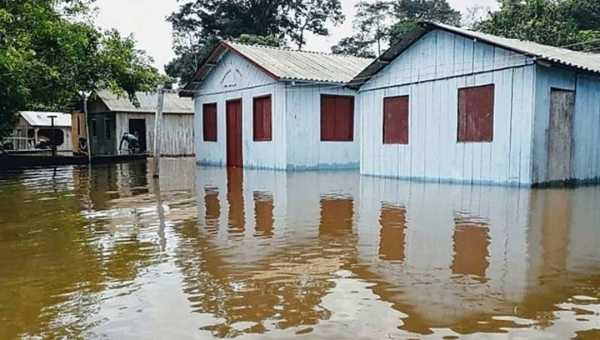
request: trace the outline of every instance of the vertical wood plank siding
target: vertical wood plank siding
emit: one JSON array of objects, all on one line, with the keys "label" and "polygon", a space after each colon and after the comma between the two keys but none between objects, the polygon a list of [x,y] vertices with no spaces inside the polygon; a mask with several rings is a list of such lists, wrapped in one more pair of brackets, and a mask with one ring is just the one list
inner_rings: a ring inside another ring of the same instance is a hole
[{"label": "vertical wood plank siding", "polygon": [[288,129],[287,136],[287,162],[289,170],[341,169],[359,169],[359,163],[360,148],[359,133],[360,129],[358,108],[359,98],[355,97],[355,105],[352,135],[352,141],[333,141],[321,142],[320,138],[321,122],[321,95],[348,96],[354,96],[355,92],[344,88],[327,85],[317,85],[313,86],[287,86],[287,125]]},{"label": "vertical wood plank siding", "polygon": [[[194,155],[194,129],[192,128],[194,120],[194,115],[190,114],[181,115],[177,114],[165,114],[163,117],[162,137],[160,140],[160,145],[161,155],[178,157]],[[117,136],[121,136],[124,131],[128,131],[129,127],[129,119],[146,119],[146,140],[149,151],[152,152],[152,147],[154,144],[154,128],[155,114],[140,114],[116,113],[116,130]],[[117,150],[120,138],[113,138],[115,144]]]},{"label": "vertical wood plank siding", "polygon": [[[361,118],[361,174],[431,181],[473,183],[492,183],[508,185],[531,185],[532,129],[534,103],[535,67],[527,57],[442,31],[432,31],[417,42],[361,88],[359,92],[359,114]],[[493,102],[494,122],[492,130],[493,142],[457,143],[458,133],[459,88],[493,85]],[[409,96],[408,144],[383,144],[384,97]]]},{"label": "vertical wood plank siding", "polygon": [[573,155],[572,166],[573,179],[582,182],[597,182],[600,178],[600,77],[580,74],[573,72],[559,70],[542,66],[536,66],[536,111],[534,128],[533,183],[543,183],[548,176],[548,147],[547,132],[550,125],[550,99],[552,89],[575,91],[575,111],[572,124]]},{"label": "vertical wood plank siding", "polygon": [[[286,136],[287,132],[285,116],[286,94],[284,83],[278,83],[258,69],[234,54],[228,52],[199,87],[195,100],[195,112],[198,117],[204,103],[217,103],[217,125],[218,135],[223,137],[216,142],[207,143],[198,138],[196,140],[196,159],[199,164],[226,166],[226,141],[225,104],[227,100],[242,98],[242,149],[244,166],[249,168],[270,169],[286,169]],[[254,98],[271,94],[272,102],[272,135],[271,141],[253,142],[253,110]],[[202,119],[195,119],[195,130],[202,131]]]}]

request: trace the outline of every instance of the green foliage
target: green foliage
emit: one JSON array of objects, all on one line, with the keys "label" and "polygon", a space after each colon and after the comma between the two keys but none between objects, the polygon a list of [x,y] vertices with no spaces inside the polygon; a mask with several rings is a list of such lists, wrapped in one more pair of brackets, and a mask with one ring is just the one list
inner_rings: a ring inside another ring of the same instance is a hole
[{"label": "green foliage", "polygon": [[597,50],[600,45],[597,41],[600,37],[600,3],[596,0],[502,0],[498,11],[489,14],[489,18],[477,24],[476,28],[487,33],[498,35],[505,37],[532,41],[543,44],[554,46],[565,46],[574,50],[593,51]]},{"label": "green foliage", "polygon": [[359,37],[354,36],[341,39],[336,45],[332,46],[332,53],[337,54],[354,56],[368,58],[375,58],[376,56],[372,49],[373,42],[369,40]]},{"label": "green foliage", "polygon": [[131,99],[135,101],[135,91],[152,89],[158,81],[162,80],[156,69],[150,66],[151,59],[135,48],[135,40],[131,37],[121,37],[117,31],[101,32],[90,23],[87,14],[92,0],[0,0],[0,136],[5,136],[12,127],[19,110],[61,110],[78,95],[79,91],[91,91],[105,88],[109,88],[119,93],[127,93]]},{"label": "green foliage", "polygon": [[194,0],[182,4],[178,11],[169,16],[168,21],[172,23],[174,31],[174,50],[177,57],[164,67],[167,74],[183,83],[189,80],[211,51],[221,39],[227,40],[248,39],[257,44],[265,44],[271,46],[278,40],[283,47],[285,40],[291,41],[300,49],[304,46],[307,32],[319,35],[328,35],[327,25],[341,23],[343,19],[340,0]]},{"label": "green foliage", "polygon": [[354,36],[343,39],[331,49],[333,53],[348,54],[371,57],[382,53],[382,46],[387,43],[397,41],[416,26],[418,22],[423,20],[439,22],[459,26],[461,17],[460,13],[449,5],[446,0],[392,0],[394,1],[360,2],[355,6],[356,16],[354,23]]},{"label": "green foliage", "polygon": [[393,3],[393,14],[396,22],[390,30],[390,40],[392,43],[401,39],[407,33],[414,28],[419,21],[432,21],[446,24],[456,26],[460,25],[461,16],[460,12],[452,8],[446,0],[398,0]]},{"label": "green foliage", "polygon": [[242,34],[237,38],[232,41],[236,42],[251,45],[258,45],[274,47],[285,47],[285,42],[278,38],[274,36],[262,36],[247,34]]}]

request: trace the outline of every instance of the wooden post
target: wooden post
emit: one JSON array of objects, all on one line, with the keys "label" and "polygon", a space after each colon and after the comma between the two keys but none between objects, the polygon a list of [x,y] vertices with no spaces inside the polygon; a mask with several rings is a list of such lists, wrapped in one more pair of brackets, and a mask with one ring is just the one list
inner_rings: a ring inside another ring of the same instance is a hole
[{"label": "wooden post", "polygon": [[154,172],[153,177],[158,178],[160,174],[160,144],[159,140],[161,136],[162,126],[162,120],[164,100],[164,95],[165,95],[163,86],[159,85],[157,88],[157,103],[155,119],[154,134],[154,149],[153,153],[154,159]]},{"label": "wooden post", "polygon": [[51,144],[52,156],[56,156],[56,150],[55,131],[55,126],[54,119],[58,117],[57,116],[51,115],[49,116],[48,116],[51,120]]},{"label": "wooden post", "polygon": [[84,92],[82,92],[85,119],[86,125],[85,123],[86,129],[86,140],[87,146],[88,164],[92,165],[91,164],[91,141],[89,127],[89,119],[87,101],[87,94]]}]

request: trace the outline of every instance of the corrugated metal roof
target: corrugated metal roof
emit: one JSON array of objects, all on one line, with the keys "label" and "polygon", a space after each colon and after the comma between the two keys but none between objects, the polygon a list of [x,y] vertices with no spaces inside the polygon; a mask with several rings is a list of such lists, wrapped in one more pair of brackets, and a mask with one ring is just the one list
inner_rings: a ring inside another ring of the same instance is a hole
[{"label": "corrugated metal roof", "polygon": [[[99,91],[98,96],[110,110],[114,112],[131,113],[153,113],[156,111],[157,99],[157,94],[140,92],[136,93],[140,106],[136,107],[128,98],[127,96],[118,96],[110,91]],[[168,114],[194,114],[194,106],[193,101],[187,98],[182,98],[174,93],[166,93],[165,96],[163,109],[163,113]]]},{"label": "corrugated metal roof", "polygon": [[341,83],[347,83],[368,65],[373,61],[373,59],[361,58],[351,56],[322,53],[303,51],[297,51],[272,47],[240,44],[239,43],[227,42],[229,46],[237,51],[279,78],[283,80],[294,80]]},{"label": "corrugated metal roof", "polygon": [[507,49],[551,62],[573,67],[592,72],[600,72],[600,55],[598,54],[574,51],[568,49],[550,46],[522,40],[505,38],[483,33],[441,24],[433,23],[428,23],[441,29],[477,39]]},{"label": "corrugated metal roof", "polygon": [[185,94],[190,95],[190,91],[194,89],[197,83],[206,77],[227,51],[232,51],[238,54],[277,80],[290,81],[301,81],[346,84],[374,60],[350,56],[304,51],[299,51],[273,47],[227,42],[221,42],[211,54],[207,60],[185,87]]},{"label": "corrugated metal roof", "polygon": [[349,87],[354,88],[359,87],[384,68],[392,61],[428,32],[437,29],[439,29],[465,37],[478,40],[482,42],[532,57],[538,60],[543,60],[553,63],[572,67],[591,72],[600,73],[600,55],[591,53],[579,52],[557,47],[550,46],[522,40],[505,38],[501,37],[438,23],[428,22],[421,22],[417,28],[407,34],[404,38],[393,45],[376,60],[358,75],[350,82]]},{"label": "corrugated metal roof", "polygon": [[57,127],[71,127],[72,122],[70,114],[59,112],[48,112],[26,111],[20,112],[21,117],[27,121],[31,126],[38,127],[51,127],[51,120],[48,116],[57,116],[54,120],[54,125]]}]

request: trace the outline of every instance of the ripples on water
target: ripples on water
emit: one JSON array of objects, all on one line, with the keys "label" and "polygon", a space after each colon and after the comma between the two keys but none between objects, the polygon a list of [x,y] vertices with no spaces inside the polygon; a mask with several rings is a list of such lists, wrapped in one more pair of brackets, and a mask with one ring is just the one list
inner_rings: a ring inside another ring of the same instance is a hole
[{"label": "ripples on water", "polygon": [[530,190],[511,188],[427,184],[363,177],[351,172],[293,173],[197,168],[191,160],[164,160],[160,183],[152,180],[146,162],[94,167],[18,170],[0,176],[0,339],[182,339],[237,338],[459,339],[600,339],[600,188],[592,187],[573,190]]}]

